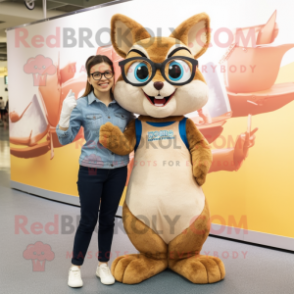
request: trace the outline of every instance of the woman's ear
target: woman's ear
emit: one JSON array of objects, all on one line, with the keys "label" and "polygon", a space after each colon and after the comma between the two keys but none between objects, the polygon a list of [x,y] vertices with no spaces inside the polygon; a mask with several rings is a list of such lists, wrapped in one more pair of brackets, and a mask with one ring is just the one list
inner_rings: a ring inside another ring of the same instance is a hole
[{"label": "woman's ear", "polygon": [[124,58],[125,58],[129,50],[133,44],[147,38],[151,37],[147,30],[141,25],[132,19],[124,15],[120,14],[115,14],[111,20],[111,39],[113,47],[117,54]]},{"label": "woman's ear", "polygon": [[91,85],[91,81],[90,83],[91,79],[90,77],[87,77],[87,80],[90,85]]}]

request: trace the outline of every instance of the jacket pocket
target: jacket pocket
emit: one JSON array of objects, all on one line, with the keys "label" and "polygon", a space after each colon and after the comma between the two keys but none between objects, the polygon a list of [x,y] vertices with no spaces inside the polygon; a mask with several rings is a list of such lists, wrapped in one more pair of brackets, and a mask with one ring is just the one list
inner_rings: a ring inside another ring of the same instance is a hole
[{"label": "jacket pocket", "polygon": [[99,131],[100,127],[102,124],[102,115],[100,114],[86,114],[86,120],[85,118],[86,124],[86,125],[89,129]]},{"label": "jacket pocket", "polygon": [[116,125],[123,131],[125,129],[127,122],[127,116],[125,114],[119,113],[115,113],[115,125]]}]

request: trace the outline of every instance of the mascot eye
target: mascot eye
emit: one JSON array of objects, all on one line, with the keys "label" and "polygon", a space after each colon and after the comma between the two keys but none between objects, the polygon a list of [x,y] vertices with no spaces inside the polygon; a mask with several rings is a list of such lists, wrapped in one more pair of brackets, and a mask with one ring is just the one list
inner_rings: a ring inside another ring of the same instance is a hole
[{"label": "mascot eye", "polygon": [[190,65],[184,61],[182,60],[172,60],[168,65],[168,79],[173,82],[176,83],[182,83],[188,80],[191,76],[191,72]]},{"label": "mascot eye", "polygon": [[150,75],[148,67],[145,63],[141,62],[134,62],[129,68],[128,72],[127,73],[127,78],[130,82],[139,84],[147,81],[148,80]]}]

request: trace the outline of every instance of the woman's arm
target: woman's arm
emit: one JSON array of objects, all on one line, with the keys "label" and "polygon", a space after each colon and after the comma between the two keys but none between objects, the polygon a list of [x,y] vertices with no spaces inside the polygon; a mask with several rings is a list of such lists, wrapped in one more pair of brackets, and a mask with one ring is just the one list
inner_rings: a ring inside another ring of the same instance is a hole
[{"label": "woman's arm", "polygon": [[56,127],[56,133],[57,133],[60,144],[65,145],[71,143],[74,139],[79,131],[83,121],[82,112],[77,105],[72,111],[70,116],[69,127],[67,128],[63,128],[59,126],[59,123]]}]

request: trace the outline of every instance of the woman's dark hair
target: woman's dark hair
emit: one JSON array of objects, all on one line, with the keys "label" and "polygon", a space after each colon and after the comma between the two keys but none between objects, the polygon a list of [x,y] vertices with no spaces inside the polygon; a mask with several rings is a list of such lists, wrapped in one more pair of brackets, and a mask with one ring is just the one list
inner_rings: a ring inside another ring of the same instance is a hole
[{"label": "woman's dark hair", "polygon": [[[92,67],[93,66],[100,63],[107,63],[111,68],[114,74],[113,62],[106,56],[104,55],[97,55],[95,56],[90,56],[87,60],[85,64],[85,67],[87,72],[87,76],[90,77],[90,71]],[[88,79],[87,81],[86,88],[84,94],[81,96],[84,97],[88,95],[93,91],[93,87],[90,83],[89,85]],[[113,97],[112,89],[110,89],[110,92]]]}]

